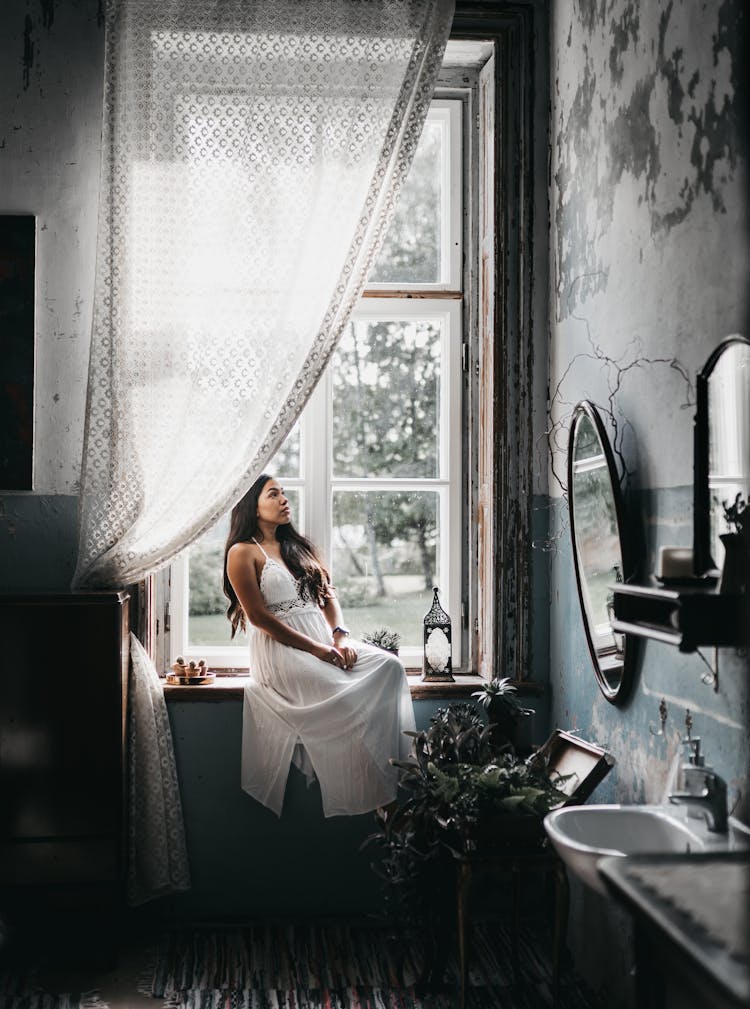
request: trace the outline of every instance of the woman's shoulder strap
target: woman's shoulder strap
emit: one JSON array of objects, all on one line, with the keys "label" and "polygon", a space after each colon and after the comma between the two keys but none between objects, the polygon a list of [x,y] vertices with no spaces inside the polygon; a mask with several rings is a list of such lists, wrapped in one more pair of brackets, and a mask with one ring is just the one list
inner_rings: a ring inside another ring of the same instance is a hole
[{"label": "woman's shoulder strap", "polygon": [[251,537],[251,541],[257,546],[258,546],[261,551],[266,559],[267,560],[269,559],[268,555],[260,543],[253,537]]}]

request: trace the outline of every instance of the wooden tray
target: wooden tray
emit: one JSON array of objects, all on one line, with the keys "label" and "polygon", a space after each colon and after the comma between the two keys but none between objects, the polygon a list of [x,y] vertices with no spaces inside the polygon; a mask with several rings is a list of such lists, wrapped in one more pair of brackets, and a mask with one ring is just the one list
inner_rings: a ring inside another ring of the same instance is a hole
[{"label": "wooden tray", "polygon": [[211,672],[198,676],[191,676],[176,674],[171,672],[166,675],[167,683],[171,685],[192,686],[197,686],[210,684],[214,682],[216,677],[215,673]]}]

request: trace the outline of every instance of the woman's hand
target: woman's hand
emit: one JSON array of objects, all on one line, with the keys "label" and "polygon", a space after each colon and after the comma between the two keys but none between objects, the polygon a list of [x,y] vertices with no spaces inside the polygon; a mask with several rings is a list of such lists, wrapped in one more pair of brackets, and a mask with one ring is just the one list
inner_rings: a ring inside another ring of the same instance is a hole
[{"label": "woman's hand", "polygon": [[342,650],[330,645],[321,644],[314,652],[317,658],[335,665],[340,668],[350,668],[350,666],[346,666],[346,662]]},{"label": "woman's hand", "polygon": [[339,645],[338,649],[342,655],[344,660],[344,668],[351,669],[357,660],[357,653],[355,649],[347,645]]}]

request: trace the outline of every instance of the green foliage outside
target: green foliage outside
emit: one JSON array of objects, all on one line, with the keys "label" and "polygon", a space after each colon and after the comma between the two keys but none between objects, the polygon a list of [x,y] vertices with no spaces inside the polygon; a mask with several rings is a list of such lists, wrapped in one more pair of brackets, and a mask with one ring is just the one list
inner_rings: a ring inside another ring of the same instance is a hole
[{"label": "green foliage outside", "polygon": [[189,587],[189,615],[193,617],[226,612],[228,602],[222,590],[223,558],[223,549],[217,546],[208,548],[191,551],[189,569],[190,574]]},{"label": "green foliage outside", "polygon": [[[333,439],[336,476],[354,477],[427,478],[438,476],[439,415],[441,346],[439,329],[427,321],[387,321],[363,323],[353,322],[337,350],[332,371],[334,386]],[[434,580],[438,540],[437,495],[433,492],[370,493],[340,492],[335,495],[333,520],[338,550],[334,563],[337,580],[368,573],[372,580],[367,594],[381,599],[386,595],[383,551],[392,553],[390,573],[420,572],[425,590],[429,590]],[[356,533],[359,541],[353,545],[351,533]]]},{"label": "green foliage outside", "polygon": [[369,277],[370,282],[399,283],[433,283],[439,281],[440,231],[440,171],[442,156],[440,126],[428,122],[425,126],[407,179],[404,185],[379,257]]}]

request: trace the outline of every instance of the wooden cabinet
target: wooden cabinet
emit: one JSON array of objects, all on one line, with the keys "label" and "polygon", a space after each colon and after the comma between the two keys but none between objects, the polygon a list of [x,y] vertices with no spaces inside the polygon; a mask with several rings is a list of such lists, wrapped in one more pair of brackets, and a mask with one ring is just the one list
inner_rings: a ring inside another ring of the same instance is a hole
[{"label": "wooden cabinet", "polygon": [[129,618],[129,596],[124,593],[85,593],[61,595],[0,595],[0,637],[3,659],[0,671],[0,912],[17,932],[33,917],[35,933],[46,920],[52,930],[76,935],[84,928],[96,933],[105,919],[108,926],[122,904],[125,858],[125,796]]}]

